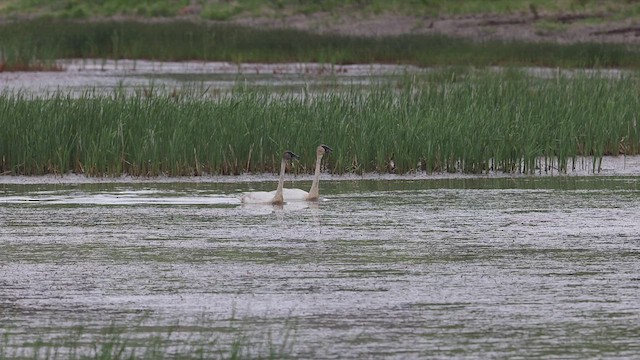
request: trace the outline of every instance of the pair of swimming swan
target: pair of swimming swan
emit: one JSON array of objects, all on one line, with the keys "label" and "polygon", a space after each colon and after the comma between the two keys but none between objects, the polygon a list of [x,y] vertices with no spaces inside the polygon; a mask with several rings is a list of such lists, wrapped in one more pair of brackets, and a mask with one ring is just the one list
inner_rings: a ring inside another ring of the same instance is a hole
[{"label": "pair of swimming swan", "polygon": [[319,145],[316,151],[317,157],[315,167],[315,173],[309,193],[300,189],[294,189],[284,188],[284,178],[287,161],[288,162],[299,157],[291,151],[286,151],[283,155],[281,163],[280,174],[278,185],[276,191],[267,192],[263,191],[259,192],[245,192],[241,198],[241,203],[254,204],[267,204],[280,205],[290,201],[316,201],[319,197],[319,181],[321,162],[323,155],[331,153],[332,149],[325,145]]}]

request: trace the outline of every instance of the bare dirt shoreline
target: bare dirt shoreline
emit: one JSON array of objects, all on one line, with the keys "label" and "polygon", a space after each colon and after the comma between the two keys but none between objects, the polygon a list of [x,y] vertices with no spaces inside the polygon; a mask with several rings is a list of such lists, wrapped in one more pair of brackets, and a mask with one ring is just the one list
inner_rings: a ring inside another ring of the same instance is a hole
[{"label": "bare dirt shoreline", "polygon": [[340,16],[324,13],[316,13],[308,15],[294,15],[279,19],[269,18],[238,17],[229,21],[235,24],[245,25],[262,28],[290,28],[321,33],[329,33],[360,36],[396,36],[406,34],[440,34],[477,40],[518,40],[536,42],[575,43],[578,42],[595,42],[640,44],[640,21],[633,19],[613,20],[606,14],[518,14],[498,15],[490,14],[455,16],[427,17],[389,14],[377,15],[348,15]]}]

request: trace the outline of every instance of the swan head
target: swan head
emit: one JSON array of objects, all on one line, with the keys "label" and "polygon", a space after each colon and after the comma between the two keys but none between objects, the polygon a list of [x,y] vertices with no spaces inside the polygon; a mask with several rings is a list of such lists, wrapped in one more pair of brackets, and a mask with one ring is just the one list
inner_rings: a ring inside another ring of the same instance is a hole
[{"label": "swan head", "polygon": [[322,144],[317,148],[317,155],[320,156],[325,154],[329,154],[333,151],[329,146]]},{"label": "swan head", "polygon": [[299,156],[294,153],[290,151],[285,151],[283,155],[283,159],[287,161],[298,159],[299,159]]}]

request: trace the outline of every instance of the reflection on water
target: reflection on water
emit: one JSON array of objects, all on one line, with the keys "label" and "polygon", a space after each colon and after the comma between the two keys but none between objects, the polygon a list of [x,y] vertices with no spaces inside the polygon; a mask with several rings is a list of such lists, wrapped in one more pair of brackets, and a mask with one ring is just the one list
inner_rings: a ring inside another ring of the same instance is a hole
[{"label": "reflection on water", "polygon": [[127,191],[107,192],[79,192],[59,193],[48,191],[35,191],[28,194],[17,196],[5,196],[0,198],[0,204],[38,203],[52,205],[147,205],[151,204],[162,205],[208,205],[239,204],[239,197],[223,195],[198,195],[182,196],[154,190],[141,190],[135,191],[125,190]]},{"label": "reflection on water", "polygon": [[223,331],[232,317],[243,320],[245,326],[264,334],[288,321],[297,324],[291,355],[307,358],[388,358],[633,357],[638,354],[640,280],[638,276],[640,247],[640,190],[636,177],[575,177],[571,178],[453,179],[405,181],[343,181],[322,183],[325,201],[274,206],[242,206],[237,199],[239,192],[273,185],[256,183],[176,183],[48,185],[4,184],[0,197],[0,325],[12,332],[11,350],[38,336],[52,336],[80,324],[98,328],[115,323],[126,324],[137,332],[154,332],[153,327],[135,328],[142,313],[158,326],[180,323],[183,327],[175,341],[199,341],[201,327]]}]

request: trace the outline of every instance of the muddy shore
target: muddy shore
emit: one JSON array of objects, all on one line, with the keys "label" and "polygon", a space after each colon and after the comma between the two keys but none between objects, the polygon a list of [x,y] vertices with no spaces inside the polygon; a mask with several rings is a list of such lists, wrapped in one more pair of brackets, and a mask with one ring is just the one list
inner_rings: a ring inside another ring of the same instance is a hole
[{"label": "muddy shore", "polygon": [[316,13],[308,15],[296,15],[284,17],[280,19],[268,18],[239,17],[231,20],[232,23],[265,28],[290,28],[321,33],[329,33],[360,36],[395,36],[407,34],[440,34],[457,37],[468,38],[480,41],[493,40],[516,40],[538,42],[577,43],[578,42],[598,42],[640,44],[640,23],[632,19],[615,20],[605,13],[515,14],[483,14],[475,15],[430,17],[387,14],[377,15],[348,15],[338,16],[334,14]]}]

